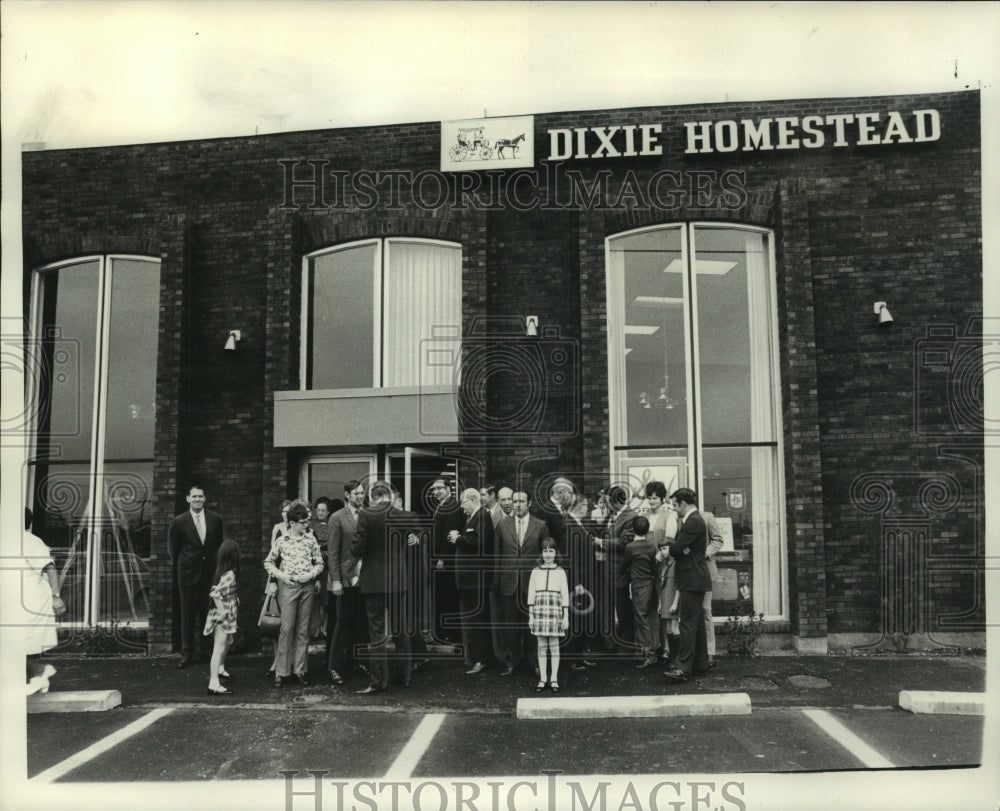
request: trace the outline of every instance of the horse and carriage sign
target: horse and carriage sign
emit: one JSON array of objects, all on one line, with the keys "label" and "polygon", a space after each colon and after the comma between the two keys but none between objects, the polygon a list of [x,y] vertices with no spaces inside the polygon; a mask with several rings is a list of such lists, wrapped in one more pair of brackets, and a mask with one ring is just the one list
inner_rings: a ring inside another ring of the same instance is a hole
[{"label": "horse and carriage sign", "polygon": [[520,116],[477,119],[441,122],[441,171],[464,171],[494,168],[509,168],[530,167],[534,165],[533,116]]}]

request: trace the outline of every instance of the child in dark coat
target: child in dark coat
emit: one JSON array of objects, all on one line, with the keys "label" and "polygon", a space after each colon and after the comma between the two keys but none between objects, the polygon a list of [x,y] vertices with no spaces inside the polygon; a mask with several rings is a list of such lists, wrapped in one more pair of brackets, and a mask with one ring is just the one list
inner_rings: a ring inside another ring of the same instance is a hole
[{"label": "child in dark coat", "polygon": [[645,668],[655,664],[657,660],[655,653],[659,645],[659,596],[657,588],[658,570],[656,559],[656,546],[649,538],[649,520],[640,515],[633,523],[635,538],[624,550],[621,564],[623,577],[630,584],[635,630],[635,638],[642,650],[642,660],[637,668]]}]

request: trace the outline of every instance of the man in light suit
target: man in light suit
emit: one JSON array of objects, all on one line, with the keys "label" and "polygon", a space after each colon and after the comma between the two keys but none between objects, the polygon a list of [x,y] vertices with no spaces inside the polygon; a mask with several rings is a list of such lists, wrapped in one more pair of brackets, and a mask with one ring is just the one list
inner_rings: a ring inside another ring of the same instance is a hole
[{"label": "man in light suit", "polygon": [[191,509],[176,516],[168,528],[167,549],[176,580],[179,596],[179,612],[181,636],[181,648],[178,668],[185,668],[190,664],[198,649],[206,616],[210,606],[209,594],[215,574],[217,551],[225,537],[225,524],[221,515],[205,509],[206,498],[204,489],[200,485],[194,484],[189,487],[186,499]]},{"label": "man in light suit", "polygon": [[527,589],[531,571],[535,567],[541,551],[541,542],[549,535],[545,522],[529,513],[530,499],[525,491],[512,494],[513,515],[504,518],[497,524],[496,537],[498,567],[494,585],[500,597],[500,627],[509,661],[501,676],[511,676],[526,657],[532,668],[537,668],[537,646],[528,630]]},{"label": "man in light suit", "polygon": [[[721,550],[724,543],[724,538],[718,520],[712,512],[704,510],[701,514],[705,521],[708,535],[708,541],[705,555],[712,584],[719,580],[718,570],[714,557]],[[703,605],[709,663],[709,667],[715,667],[716,644],[712,608],[713,591],[711,587],[705,594]]]},{"label": "man in light suit", "polygon": [[351,546],[355,538],[358,515],[364,503],[365,488],[357,479],[344,484],[345,506],[330,516],[328,528],[327,571],[329,593],[336,602],[335,614],[336,620],[330,639],[327,665],[331,684],[342,685],[349,665],[359,665],[356,650],[357,646],[367,641],[367,623],[363,600],[358,585],[360,570],[359,562],[351,552]]},{"label": "man in light suit", "polygon": [[[389,683],[387,643],[391,635],[395,646],[394,661],[401,663],[401,679],[405,687],[410,685],[411,654],[405,614],[405,592],[407,588],[406,546],[419,544],[420,540],[415,531],[416,517],[411,513],[396,509],[393,505],[393,492],[388,482],[376,481],[370,489],[370,507],[360,512],[350,552],[362,563],[358,586],[364,598],[371,646],[370,684],[359,694],[369,694],[385,691]],[[389,625],[385,626],[387,613]]]},{"label": "man in light suit", "polygon": [[670,496],[670,504],[677,513],[680,524],[676,537],[669,545],[670,554],[675,560],[675,576],[677,589],[679,593],[680,629],[679,652],[672,667],[663,674],[671,682],[685,682],[693,675],[701,675],[709,670],[709,661],[703,607],[705,592],[713,589],[706,556],[707,532],[706,523],[696,508],[697,497],[693,490],[681,487]]},{"label": "man in light suit", "polygon": [[495,529],[500,520],[505,516],[499,504],[496,485],[490,484],[486,484],[480,491],[482,508],[487,511],[491,518]]}]

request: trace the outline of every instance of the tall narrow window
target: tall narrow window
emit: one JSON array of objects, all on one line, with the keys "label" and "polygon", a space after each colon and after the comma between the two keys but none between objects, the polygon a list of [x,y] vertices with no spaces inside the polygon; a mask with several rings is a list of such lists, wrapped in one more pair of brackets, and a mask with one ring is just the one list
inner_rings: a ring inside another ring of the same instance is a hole
[{"label": "tall narrow window", "polygon": [[612,466],[639,491],[645,481],[664,479],[668,489],[686,485],[698,491],[701,507],[718,515],[727,538],[720,564],[723,582],[716,587],[716,614],[722,614],[751,593],[754,609],[773,617],[784,616],[781,465],[780,460],[779,387],[777,379],[773,279],[769,234],[758,229],[707,225],[682,225],[643,230],[610,238],[607,247],[608,299],[612,327],[609,336]]},{"label": "tall narrow window", "polygon": [[461,247],[452,244],[412,239],[395,238],[348,244],[307,258],[304,313],[303,388],[308,389],[381,388],[451,384],[455,369],[427,361],[427,343],[443,329],[455,334],[461,322]]},{"label": "tall narrow window", "polygon": [[68,609],[64,621],[89,624],[118,621],[141,624],[148,620],[148,576],[155,417],[155,387],[159,324],[159,261],[137,257],[101,256],[39,269],[36,273],[32,330],[33,363],[36,367],[34,401],[39,404],[30,468],[34,529],[53,549],[63,581],[62,590]]}]

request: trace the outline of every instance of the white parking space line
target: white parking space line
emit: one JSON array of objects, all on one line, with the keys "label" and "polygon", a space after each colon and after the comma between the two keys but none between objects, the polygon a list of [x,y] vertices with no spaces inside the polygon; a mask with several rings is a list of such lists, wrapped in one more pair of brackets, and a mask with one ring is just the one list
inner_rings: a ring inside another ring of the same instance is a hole
[{"label": "white parking space line", "polygon": [[895,768],[895,765],[867,744],[828,712],[824,710],[812,709],[802,709],[803,713],[818,726],[863,763],[867,768]]},{"label": "white parking space line", "polygon": [[95,758],[151,725],[174,710],[166,708],[151,711],[123,728],[82,750],[74,755],[31,778],[31,782],[38,783],[49,783],[61,777],[74,769]]},{"label": "white parking space line", "polygon": [[423,718],[404,747],[386,773],[384,778],[405,779],[410,777],[414,769],[429,746],[445,718],[445,714],[429,714]]}]

